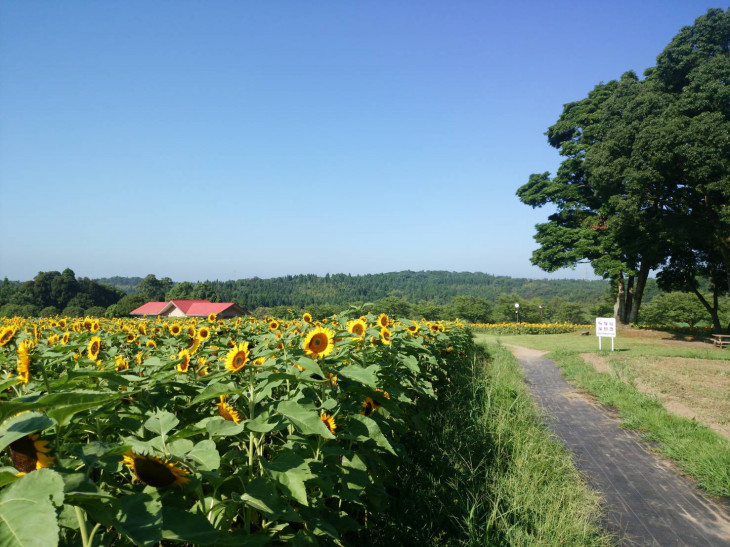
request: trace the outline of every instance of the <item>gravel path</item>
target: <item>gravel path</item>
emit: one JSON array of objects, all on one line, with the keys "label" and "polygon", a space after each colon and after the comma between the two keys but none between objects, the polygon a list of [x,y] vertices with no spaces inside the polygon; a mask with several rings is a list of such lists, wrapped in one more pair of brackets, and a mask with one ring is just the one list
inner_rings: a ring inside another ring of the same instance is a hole
[{"label": "gravel path", "polygon": [[584,474],[589,482],[604,498],[608,519],[607,526],[623,538],[623,545],[700,546],[730,546],[730,515],[727,509],[702,496],[690,482],[679,475],[663,460],[647,451],[637,434],[621,429],[618,423],[603,407],[592,402],[577,392],[563,377],[554,362],[544,357],[545,352],[507,345],[517,358],[524,371],[534,397],[548,417],[548,424],[552,431],[573,454],[576,465]]}]

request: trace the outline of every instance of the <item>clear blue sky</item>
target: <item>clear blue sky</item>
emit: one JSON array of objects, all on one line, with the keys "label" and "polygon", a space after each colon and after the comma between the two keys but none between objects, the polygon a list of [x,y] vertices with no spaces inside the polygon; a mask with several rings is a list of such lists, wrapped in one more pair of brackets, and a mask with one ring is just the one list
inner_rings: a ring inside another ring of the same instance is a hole
[{"label": "clear blue sky", "polygon": [[[71,268],[82,277],[154,274],[178,280],[225,279],[305,273],[362,273],[433,269],[482,272],[520,277],[549,277],[530,263],[535,225],[551,212],[521,205],[514,193],[534,172],[555,171],[561,158],[547,143],[543,132],[559,117],[564,103],[583,98],[593,86],[630,70],[642,73],[680,29],[717,4],[686,0],[591,2],[382,1],[346,2],[143,1],[45,2],[11,0],[0,4],[0,275],[25,281],[40,271]],[[557,276],[584,277],[584,267]]]}]

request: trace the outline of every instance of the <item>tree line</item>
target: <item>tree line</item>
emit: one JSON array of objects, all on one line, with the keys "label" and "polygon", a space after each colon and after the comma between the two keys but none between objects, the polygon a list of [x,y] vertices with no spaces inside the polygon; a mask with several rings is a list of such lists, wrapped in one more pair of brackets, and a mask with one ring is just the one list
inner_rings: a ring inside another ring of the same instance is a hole
[{"label": "tree line", "polygon": [[618,80],[598,84],[584,99],[566,104],[557,122],[547,130],[548,142],[565,158],[554,176],[547,173],[535,174],[516,192],[522,202],[535,208],[550,204],[557,208],[547,221],[537,225],[535,238],[540,246],[532,255],[532,262],[548,272],[588,260],[597,274],[612,281],[615,291],[615,314],[624,324],[637,321],[651,271],[658,271],[656,279],[662,290],[688,293],[696,297],[718,330],[722,327],[721,299],[730,291],[730,10],[711,9],[691,26],[684,27],[658,56],[655,66],[645,70],[643,79],[628,71]]},{"label": "tree line", "polygon": [[[515,304],[519,304],[519,319],[524,322],[555,322],[592,323],[596,316],[611,316],[615,289],[607,281],[519,279],[482,273],[433,271],[415,272],[409,271],[357,276],[342,274],[319,276],[307,274],[265,279],[258,278],[224,281],[174,282],[168,277],[157,278],[153,273],[143,277],[77,278],[71,269],[60,271],[40,272],[33,280],[22,282],[4,280],[0,287],[0,316],[51,316],[55,315],[125,317],[134,309],[149,301],[168,301],[174,299],[205,299],[216,302],[233,301],[259,316],[285,317],[292,314],[301,315],[305,310],[318,319],[335,314],[352,305],[371,304],[371,310],[398,317],[430,320],[459,318],[476,323],[512,322],[517,319]],[[648,303],[639,318],[642,322],[660,325],[679,323],[692,326],[711,319],[696,298],[682,293],[661,293],[654,280],[649,278],[645,292]],[[727,298],[720,298],[721,318],[730,322],[730,303]],[[708,292],[711,281],[700,279],[702,292]]]}]

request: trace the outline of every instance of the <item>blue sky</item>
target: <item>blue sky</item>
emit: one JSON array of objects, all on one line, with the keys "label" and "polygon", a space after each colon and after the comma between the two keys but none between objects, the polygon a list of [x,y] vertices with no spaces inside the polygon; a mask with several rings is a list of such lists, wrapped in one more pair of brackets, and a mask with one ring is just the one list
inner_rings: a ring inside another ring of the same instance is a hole
[{"label": "blue sky", "polygon": [[[614,79],[629,69],[642,73],[682,27],[718,4],[695,1],[537,2],[434,1],[318,2],[168,1],[38,2],[25,0],[0,3],[0,276],[24,280],[41,271],[71,268],[82,277],[165,275],[177,281],[345,272],[355,274],[405,270],[481,271],[498,275],[541,278],[550,276],[530,264],[535,223],[544,221],[551,210],[533,210],[519,202],[514,193],[532,173],[556,170],[561,157],[547,143],[543,132],[558,119],[564,103],[583,98],[597,83]],[[582,266],[552,276],[584,278]]]}]

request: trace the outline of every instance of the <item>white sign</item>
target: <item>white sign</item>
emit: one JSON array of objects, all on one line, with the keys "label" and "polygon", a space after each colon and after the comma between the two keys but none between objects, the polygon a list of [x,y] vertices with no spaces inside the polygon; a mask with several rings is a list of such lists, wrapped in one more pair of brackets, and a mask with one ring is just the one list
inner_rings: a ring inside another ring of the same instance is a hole
[{"label": "white sign", "polygon": [[614,351],[614,339],[616,336],[616,323],[615,318],[611,318],[596,318],[596,335],[598,336],[599,344],[599,351],[601,348],[601,337],[611,337],[611,350]]}]

